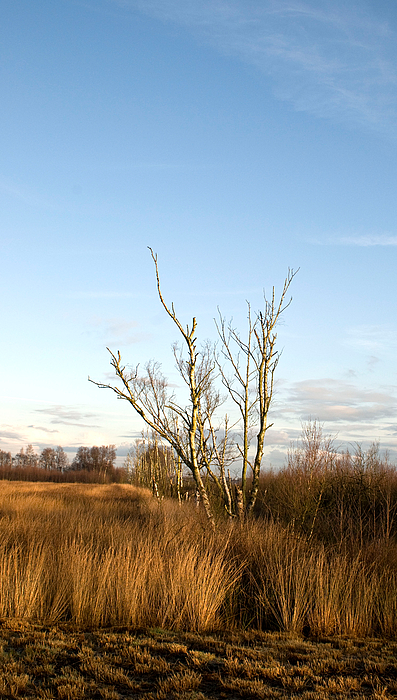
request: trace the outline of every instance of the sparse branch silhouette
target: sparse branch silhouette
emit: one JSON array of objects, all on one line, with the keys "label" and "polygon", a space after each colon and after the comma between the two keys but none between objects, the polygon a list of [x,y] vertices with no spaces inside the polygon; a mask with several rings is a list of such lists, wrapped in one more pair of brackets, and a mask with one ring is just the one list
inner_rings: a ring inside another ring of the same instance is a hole
[{"label": "sparse branch silhouette", "polygon": [[[278,302],[273,288],[271,300],[265,299],[264,309],[253,316],[248,303],[248,327],[246,339],[220,315],[216,325],[221,345],[221,358],[214,344],[208,341],[198,347],[196,334],[197,320],[193,316],[191,324],[184,326],[178,317],[173,303],[167,305],[161,289],[157,255],[149,248],[154,263],[158,295],[164,310],[174,323],[182,337],[182,345],[174,344],[173,348],[177,370],[190,391],[188,406],[180,405],[175,394],[170,388],[157,362],[149,361],[142,371],[138,365],[131,371],[124,365],[119,351],[115,353],[108,348],[111,358],[111,364],[121,384],[107,384],[88,379],[100,388],[111,389],[120,400],[128,401],[147,426],[171,447],[192,476],[211,527],[215,528],[214,508],[211,502],[211,491],[215,491],[221,499],[228,515],[242,520],[252,511],[257,497],[266,431],[269,427],[268,416],[273,394],[274,376],[279,357],[276,347],[277,336],[275,328],[281,316],[292,300],[285,299],[296,272],[289,270]],[[226,470],[240,456],[242,461],[241,476],[233,491]],[[220,417],[219,410],[229,395],[238,410],[238,418],[232,425],[228,414]],[[256,433],[256,446],[254,455],[250,457],[250,443]],[[220,394],[219,384],[227,390],[226,398]]]}]

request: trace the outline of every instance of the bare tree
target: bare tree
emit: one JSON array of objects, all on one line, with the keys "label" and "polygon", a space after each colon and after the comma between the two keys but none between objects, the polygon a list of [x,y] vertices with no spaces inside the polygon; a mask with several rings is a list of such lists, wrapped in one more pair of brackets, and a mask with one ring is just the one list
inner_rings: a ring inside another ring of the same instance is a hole
[{"label": "bare tree", "polygon": [[2,450],[0,450],[0,467],[8,467],[8,468],[12,467],[12,459],[11,452],[7,452]]},{"label": "bare tree", "polygon": [[69,462],[68,457],[64,450],[61,446],[57,446],[55,450],[55,467],[58,471],[63,472],[69,468]]},{"label": "bare tree", "polygon": [[68,459],[66,454],[61,446],[56,447],[58,448],[52,448],[48,447],[43,449],[40,455],[39,462],[39,466],[44,469],[49,470],[57,470],[63,472],[68,466]]},{"label": "bare tree", "polygon": [[115,468],[114,464],[116,459],[116,452],[115,445],[103,446],[94,446],[90,448],[82,446],[78,448],[76,455],[71,466],[71,470],[85,470],[91,472],[95,472],[104,478],[112,474]]},{"label": "bare tree", "polygon": [[[237,505],[242,502],[247,514],[254,508],[258,491],[261,466],[264,449],[265,433],[272,426],[268,424],[268,416],[274,389],[274,377],[280,355],[276,348],[277,335],[275,329],[283,313],[290,304],[292,299],[286,300],[288,290],[296,272],[289,270],[279,300],[276,301],[274,286],[270,302],[265,298],[265,309],[257,313],[253,320],[250,305],[248,303],[248,326],[246,339],[243,340],[231,321],[227,326],[224,318],[219,313],[219,320],[216,324],[221,343],[221,354],[226,362],[226,368],[217,358],[217,363],[224,385],[237,408],[241,427],[241,441],[236,444],[242,460],[241,483],[241,497],[237,499]],[[250,446],[255,433],[256,434],[256,446],[254,454],[250,459]],[[252,480],[248,494],[248,466],[251,470]]]},{"label": "bare tree", "polygon": [[[229,516],[243,517],[252,510],[257,496],[268,413],[273,391],[273,380],[278,358],[275,348],[276,339],[275,326],[289,302],[285,303],[287,292],[295,273],[289,271],[279,303],[276,305],[274,289],[271,302],[265,301],[265,311],[258,313],[253,322],[249,311],[249,330],[247,342],[242,341],[238,333],[221,318],[218,329],[222,344],[222,352],[232,369],[232,378],[228,378],[227,373],[217,358],[214,345],[208,342],[198,347],[196,335],[197,323],[195,316],[186,327],[178,319],[173,303],[167,306],[161,291],[157,257],[150,248],[155,267],[158,295],[163,308],[176,326],[182,338],[182,346],[175,344],[173,349],[177,368],[189,391],[189,403],[185,407],[178,404],[175,395],[170,389],[158,363],[149,361],[142,372],[137,365],[132,371],[122,363],[120,352],[114,353],[108,349],[119,384],[113,385],[89,380],[101,388],[111,389],[119,399],[128,401],[150,429],[171,446],[179,460],[191,472],[210,525],[216,527],[205,474],[219,493]],[[219,408],[225,401],[220,392],[217,381],[219,374],[233,401],[239,406],[240,418],[231,428],[229,416],[219,419]],[[231,481],[226,472],[239,453],[242,457],[242,489],[233,497]],[[250,430],[257,426],[257,447],[253,461],[249,459]],[[243,447],[234,437],[232,433],[243,422]],[[248,498],[246,494],[248,465],[252,470],[252,485]],[[240,369],[240,355],[245,355],[246,365],[244,372]],[[235,387],[235,381],[240,384],[240,390]],[[255,398],[250,396],[255,386]]]},{"label": "bare tree", "polygon": [[22,447],[19,453],[15,455],[13,462],[16,467],[37,467],[39,462],[39,456],[35,452],[33,447],[30,443],[26,448],[26,452]]},{"label": "bare tree", "polygon": [[56,468],[55,463],[55,449],[48,447],[43,449],[40,455],[39,462],[40,467],[46,470],[52,470]]},{"label": "bare tree", "polygon": [[174,450],[167,444],[163,444],[158,435],[155,431],[143,431],[140,439],[136,440],[135,444],[127,454],[124,465],[129,483],[152,489],[154,493],[158,492],[161,497],[176,495],[181,503],[181,490],[183,486],[183,472],[181,459],[176,456]]}]

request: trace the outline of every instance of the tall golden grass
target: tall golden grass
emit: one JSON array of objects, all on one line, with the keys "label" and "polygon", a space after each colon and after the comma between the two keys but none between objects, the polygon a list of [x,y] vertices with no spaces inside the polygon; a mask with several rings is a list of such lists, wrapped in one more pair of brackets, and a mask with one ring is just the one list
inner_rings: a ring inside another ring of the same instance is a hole
[{"label": "tall golden grass", "polygon": [[175,504],[169,504],[167,513],[154,502],[149,492],[125,485],[100,486],[11,483],[3,481],[0,502],[0,616],[57,621],[68,620],[80,625],[125,625],[205,629],[214,626],[221,607],[236,576],[234,568],[228,560],[225,545],[207,534],[198,522],[191,523],[187,517],[175,517]]},{"label": "tall golden grass", "polygon": [[277,629],[287,631],[309,631],[313,634],[395,635],[397,627],[397,548],[389,538],[386,556],[383,548],[340,549],[328,547],[279,524],[256,519],[244,525],[221,521],[215,533],[209,531],[199,511],[187,503],[180,507],[172,501],[157,502],[148,491],[126,485],[47,484],[2,481],[0,498],[0,616],[52,622],[68,621],[79,626],[127,625],[133,628],[156,627],[202,631],[224,627]]}]

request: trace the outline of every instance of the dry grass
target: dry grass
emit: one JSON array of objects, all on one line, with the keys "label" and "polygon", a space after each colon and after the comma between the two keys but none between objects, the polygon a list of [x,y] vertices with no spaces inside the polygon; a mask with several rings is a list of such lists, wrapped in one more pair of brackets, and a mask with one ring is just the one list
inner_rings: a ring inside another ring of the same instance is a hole
[{"label": "dry grass", "polygon": [[389,563],[385,564],[383,548],[376,553],[372,548],[362,550],[354,548],[350,551],[328,548],[279,525],[256,521],[233,533],[230,545],[238,561],[244,562],[238,597],[238,609],[234,607],[234,614],[239,626],[302,633],[312,636],[333,635],[373,636],[377,635],[394,636],[397,631],[397,584],[395,567],[397,562],[397,548],[389,541],[387,545]]},{"label": "dry grass", "polygon": [[180,508],[175,502],[165,501],[160,504],[145,490],[126,485],[47,484],[3,481],[0,499],[0,619],[16,619],[55,624],[68,622],[82,629],[121,625],[134,629],[151,627],[200,632],[228,629],[270,629],[314,637],[334,635],[393,637],[397,631],[397,548],[390,537],[384,546],[378,543],[362,549],[329,548],[282,525],[256,520],[244,526],[222,522],[214,535],[209,531],[199,511],[187,504]]},{"label": "dry grass", "polygon": [[[29,484],[3,482],[0,500],[0,697],[7,699],[78,700],[82,699],[209,700],[224,698],[258,698],[320,700],[345,698],[383,700],[397,697],[397,642],[389,641],[397,632],[397,591],[395,571],[395,546],[389,538],[386,551],[379,543],[361,551],[329,549],[285,527],[256,520],[243,527],[222,523],[215,534],[209,533],[199,511],[187,504],[180,508],[173,502],[158,503],[147,491],[124,485]],[[382,639],[371,638],[375,633],[384,635]]]},{"label": "dry grass", "polygon": [[133,699],[148,700],[215,700],[223,698],[257,698],[319,700],[352,698],[356,699],[386,700],[397,697],[397,643],[368,639],[325,639],[314,641],[279,633],[258,633],[198,634],[149,629],[133,634],[129,631],[117,629],[80,631],[63,626],[45,626],[13,621],[3,625],[0,631],[0,696],[6,700],[39,699],[81,700],[92,698],[111,700]]},{"label": "dry grass", "polygon": [[0,617],[52,621],[69,620],[81,626],[125,624],[133,627],[150,626],[203,630],[216,626],[217,616],[236,575],[227,557],[225,544],[208,535],[198,521],[189,523],[187,510],[182,517],[173,503],[168,505],[168,511],[159,508],[148,492],[125,485],[100,486],[10,483],[4,482],[0,502]]}]

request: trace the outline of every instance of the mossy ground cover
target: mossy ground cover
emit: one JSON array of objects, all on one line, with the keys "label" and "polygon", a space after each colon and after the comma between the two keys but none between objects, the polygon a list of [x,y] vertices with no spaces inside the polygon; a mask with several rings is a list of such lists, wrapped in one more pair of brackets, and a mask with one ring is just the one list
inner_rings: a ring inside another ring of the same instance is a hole
[{"label": "mossy ground cover", "polygon": [[224,698],[299,698],[303,700],[321,700],[327,698],[371,698],[377,700],[397,697],[397,642],[388,640],[331,638],[313,639],[279,633],[229,632],[210,634],[183,633],[151,629],[135,631],[120,628],[80,630],[63,625],[47,626],[12,620],[3,620],[0,627],[0,697],[6,699],[40,698],[44,699],[77,700],[87,698],[118,700],[125,698],[148,700],[212,700]]}]

